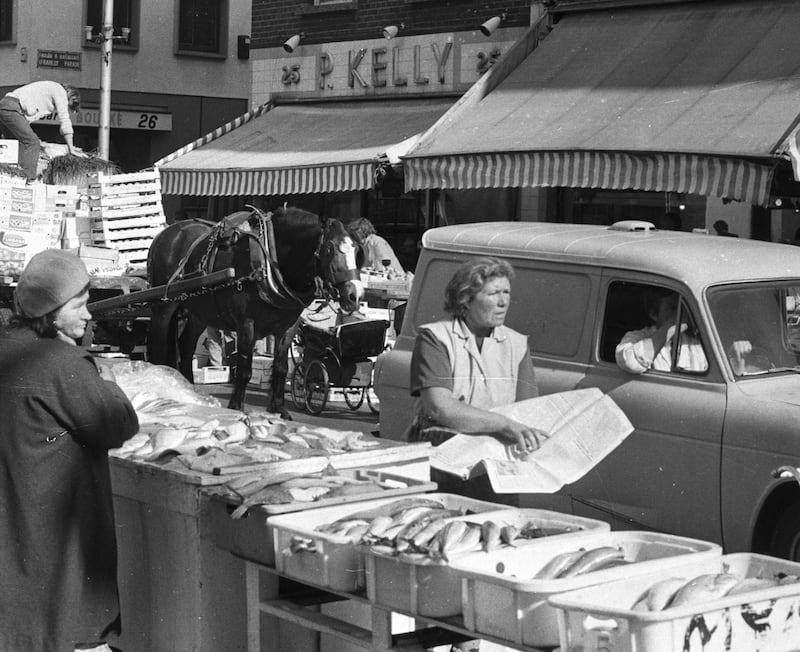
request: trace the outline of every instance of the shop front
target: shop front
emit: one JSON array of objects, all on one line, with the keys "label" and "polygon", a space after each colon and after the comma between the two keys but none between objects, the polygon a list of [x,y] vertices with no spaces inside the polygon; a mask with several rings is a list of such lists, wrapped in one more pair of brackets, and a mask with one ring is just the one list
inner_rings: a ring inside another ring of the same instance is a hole
[{"label": "shop front", "polygon": [[541,40],[537,25],[426,134],[404,159],[406,190],[437,189],[447,191],[506,188],[534,189],[548,201],[542,219],[553,221],[615,222],[627,206],[637,207],[660,226],[677,216],[683,230],[706,229],[718,219],[728,219],[755,233],[752,222],[775,206],[775,197],[787,191],[779,182],[790,169],[786,140],[798,121],[798,46],[792,35],[800,25],[800,7],[787,3],[753,0],[748,2],[688,3],[603,8],[582,3],[572,12],[570,3],[557,3],[546,18],[553,29]]}]

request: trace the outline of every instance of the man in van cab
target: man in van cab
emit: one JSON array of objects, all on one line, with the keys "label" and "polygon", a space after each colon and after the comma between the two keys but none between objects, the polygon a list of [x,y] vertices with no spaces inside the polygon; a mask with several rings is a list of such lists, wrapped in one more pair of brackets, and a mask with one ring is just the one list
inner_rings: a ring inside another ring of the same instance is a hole
[{"label": "man in van cab", "polygon": [[702,372],[708,370],[708,362],[701,343],[683,316],[677,338],[676,331],[679,297],[676,292],[662,288],[653,287],[644,296],[646,313],[652,324],[643,328],[627,332],[616,347],[615,356],[618,365],[628,373],[641,374],[651,369],[662,371],[672,371],[673,343],[677,340],[679,348],[676,368],[683,371]]}]

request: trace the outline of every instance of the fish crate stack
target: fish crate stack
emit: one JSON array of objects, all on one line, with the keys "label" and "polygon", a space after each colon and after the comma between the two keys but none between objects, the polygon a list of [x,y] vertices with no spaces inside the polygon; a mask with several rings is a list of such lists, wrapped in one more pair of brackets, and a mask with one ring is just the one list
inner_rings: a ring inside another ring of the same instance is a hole
[{"label": "fish crate stack", "polygon": [[162,230],[166,223],[161,200],[161,185],[158,171],[153,169],[135,173],[111,175],[100,173],[91,175],[88,186],[88,197],[89,215],[92,226],[92,244],[114,248],[120,252],[119,263],[125,266],[145,266],[149,248],[156,234]]}]

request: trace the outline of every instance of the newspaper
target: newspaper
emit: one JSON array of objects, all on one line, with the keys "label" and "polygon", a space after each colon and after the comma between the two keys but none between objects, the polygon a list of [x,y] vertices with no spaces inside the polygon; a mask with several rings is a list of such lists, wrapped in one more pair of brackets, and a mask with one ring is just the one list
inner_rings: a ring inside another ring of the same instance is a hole
[{"label": "newspaper", "polygon": [[622,442],[633,430],[633,426],[613,400],[595,387],[539,397],[496,408],[493,410],[547,433],[548,437],[538,449],[523,458],[514,446],[508,445],[494,437],[458,434],[435,448],[431,457],[431,465],[435,468],[464,478],[487,473],[494,491],[498,493],[554,493],[565,485],[576,481],[594,467]]}]

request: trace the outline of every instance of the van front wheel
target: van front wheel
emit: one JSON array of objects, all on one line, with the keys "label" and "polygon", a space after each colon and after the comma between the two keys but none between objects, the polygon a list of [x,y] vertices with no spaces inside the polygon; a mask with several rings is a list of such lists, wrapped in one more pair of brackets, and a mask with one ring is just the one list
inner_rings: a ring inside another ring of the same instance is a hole
[{"label": "van front wheel", "polygon": [[769,554],[773,556],[794,561],[800,561],[800,502],[796,502],[784,511],[778,521],[773,535],[771,541]]}]

